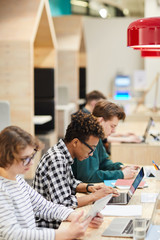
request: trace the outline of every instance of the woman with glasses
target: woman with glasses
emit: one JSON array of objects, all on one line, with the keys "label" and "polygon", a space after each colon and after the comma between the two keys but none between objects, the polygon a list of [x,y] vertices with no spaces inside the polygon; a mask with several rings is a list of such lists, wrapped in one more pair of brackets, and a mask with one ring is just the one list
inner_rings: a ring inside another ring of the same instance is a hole
[{"label": "woman with glasses", "polygon": [[[96,228],[100,226],[103,220],[101,215],[99,214],[91,220],[91,217],[81,222],[82,213],[77,214],[73,210],[62,205],[52,203],[48,201],[39,194],[25,182],[25,181],[20,175],[25,173],[29,170],[36,152],[41,148],[40,142],[25,131],[18,127],[14,126],[9,126],[0,133],[0,240],[40,240],[40,239],[47,240],[53,239],[58,240],[73,239],[78,238],[84,234],[89,223],[91,227]],[[37,228],[35,218],[41,218],[49,221],[53,221],[53,219],[64,220],[68,220],[72,222],[66,230],[57,230],[45,228]]]},{"label": "woman with glasses", "polygon": [[[75,179],[71,167],[76,157],[80,161],[85,160],[88,156],[92,156],[95,149],[101,137],[103,138],[103,132],[102,128],[99,124],[95,117],[90,114],[84,114],[80,112],[74,116],[66,131],[65,138],[60,140],[57,144],[49,149],[42,157],[37,168],[35,178],[33,183],[33,187],[41,194],[47,199],[54,202],[75,208],[83,206],[90,204],[99,199],[111,193],[118,195],[116,190],[101,184],[94,186],[91,184],[87,184]],[[61,221],[48,222],[43,219],[38,219],[38,226],[45,226],[51,228],[58,228]],[[77,192],[85,193],[90,192],[90,194],[86,194],[82,196],[76,196]]]}]

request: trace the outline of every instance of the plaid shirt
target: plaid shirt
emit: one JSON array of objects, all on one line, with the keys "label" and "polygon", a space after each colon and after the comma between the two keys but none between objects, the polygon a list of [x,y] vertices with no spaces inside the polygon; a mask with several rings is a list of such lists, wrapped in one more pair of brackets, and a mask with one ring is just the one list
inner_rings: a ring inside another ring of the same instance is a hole
[{"label": "plaid shirt", "polygon": [[[48,200],[58,204],[62,204],[68,207],[76,208],[78,205],[77,199],[75,195],[77,186],[81,181],[76,180],[72,172],[71,165],[73,164],[73,160],[63,140],[61,138],[58,143],[53,147],[48,150],[43,156],[36,170],[35,178],[33,182],[33,187],[42,195]],[[53,222],[47,222],[42,219],[38,219],[37,223],[38,227],[58,228],[61,222],[56,220]]]}]

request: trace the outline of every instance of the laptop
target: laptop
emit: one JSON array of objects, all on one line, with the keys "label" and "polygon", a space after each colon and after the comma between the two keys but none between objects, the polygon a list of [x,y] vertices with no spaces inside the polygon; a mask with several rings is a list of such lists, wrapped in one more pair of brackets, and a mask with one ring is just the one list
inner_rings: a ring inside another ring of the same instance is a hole
[{"label": "laptop", "polygon": [[110,201],[108,203],[108,205],[114,204],[113,205],[119,204],[117,205],[123,205],[128,204],[128,203],[132,197],[136,190],[138,186],[142,180],[144,176],[144,171],[143,167],[142,167],[137,175],[130,188],[128,192],[126,193],[127,192],[123,193],[119,193],[121,194],[117,197],[112,197]]},{"label": "laptop", "polygon": [[154,121],[152,117],[150,117],[146,128],[143,136],[142,137],[142,142],[146,142],[146,139],[148,135],[149,131],[151,127],[154,123]]},{"label": "laptop", "polygon": [[[144,134],[142,135],[144,136],[139,136],[139,137],[141,140],[140,144],[141,143],[145,143],[150,129],[151,127],[154,123],[154,121],[152,117],[149,118]],[[126,144],[131,143],[135,143],[136,145],[136,142],[121,142],[124,143],[128,143]]]},{"label": "laptop", "polygon": [[[111,237],[133,237],[133,218],[114,218],[110,224],[102,234],[102,236]],[[152,226],[153,228],[154,222],[153,223],[155,216],[157,213],[157,207],[160,196],[160,193],[159,193],[156,199],[156,200],[152,214],[151,219],[147,219],[147,231],[148,231],[147,235],[150,233]],[[147,238],[149,240],[154,238]],[[160,231],[160,226],[159,229]]]}]

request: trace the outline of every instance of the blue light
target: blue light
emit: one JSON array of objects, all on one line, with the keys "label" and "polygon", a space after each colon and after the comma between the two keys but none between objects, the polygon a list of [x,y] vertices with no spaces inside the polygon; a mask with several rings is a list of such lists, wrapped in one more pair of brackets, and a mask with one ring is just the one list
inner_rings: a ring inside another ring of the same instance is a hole
[{"label": "blue light", "polygon": [[131,99],[131,97],[129,93],[127,92],[117,92],[115,96],[114,94],[114,99],[117,100],[127,100]]}]

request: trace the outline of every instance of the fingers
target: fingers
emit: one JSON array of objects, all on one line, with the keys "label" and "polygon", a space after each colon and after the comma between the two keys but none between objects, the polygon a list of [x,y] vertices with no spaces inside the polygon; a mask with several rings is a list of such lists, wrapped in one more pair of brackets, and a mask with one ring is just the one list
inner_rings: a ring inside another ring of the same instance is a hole
[{"label": "fingers", "polygon": [[78,213],[73,216],[72,221],[73,222],[79,222],[82,217],[84,214],[84,212],[82,211]]},{"label": "fingers", "polygon": [[89,227],[96,228],[98,228],[103,222],[103,215],[101,213],[97,213],[97,214],[92,220],[89,225]]}]

